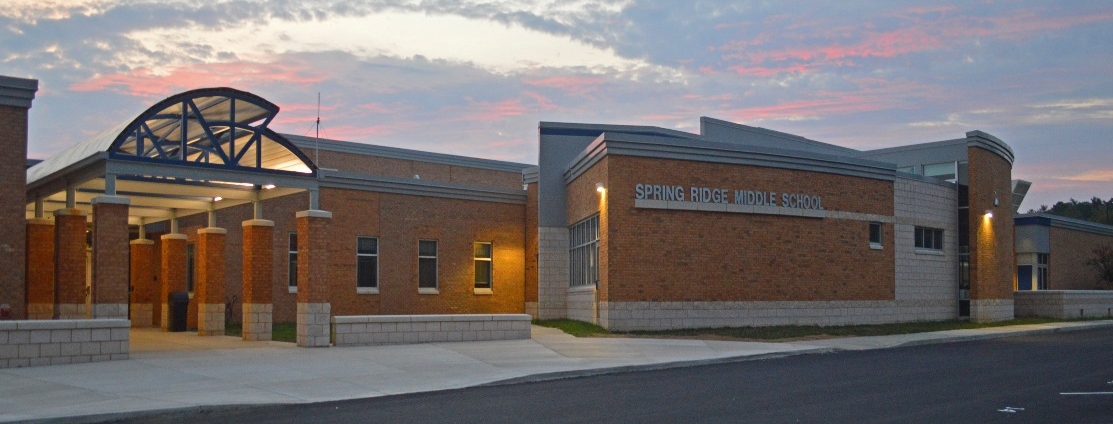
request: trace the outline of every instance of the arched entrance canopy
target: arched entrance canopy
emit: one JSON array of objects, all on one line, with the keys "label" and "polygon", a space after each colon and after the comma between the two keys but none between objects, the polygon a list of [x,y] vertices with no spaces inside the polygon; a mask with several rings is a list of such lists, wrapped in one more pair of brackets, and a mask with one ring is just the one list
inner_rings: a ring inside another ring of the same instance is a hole
[{"label": "arched entrance canopy", "polygon": [[41,216],[44,210],[58,209],[69,202],[72,208],[87,209],[92,198],[103,194],[125,196],[131,199],[129,211],[133,222],[149,222],[222,208],[305,190],[315,192],[318,186],[316,165],[291,142],[268,127],[279,111],[278,106],[254,94],[229,88],[205,88],[175,94],[149,107],[134,118],[72,147],[28,169],[27,174],[28,217]]}]

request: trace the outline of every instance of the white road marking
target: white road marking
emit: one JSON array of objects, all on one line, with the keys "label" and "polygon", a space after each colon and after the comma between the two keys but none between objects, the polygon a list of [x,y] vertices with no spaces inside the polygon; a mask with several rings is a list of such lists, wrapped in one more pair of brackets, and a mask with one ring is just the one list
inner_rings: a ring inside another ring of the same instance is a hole
[{"label": "white road marking", "polygon": [[1022,411],[1025,409],[1016,407],[1007,406],[1003,409],[999,409],[998,412],[1016,413],[1017,412]]},{"label": "white road marking", "polygon": [[1113,392],[1062,392],[1061,395],[1113,395]]}]

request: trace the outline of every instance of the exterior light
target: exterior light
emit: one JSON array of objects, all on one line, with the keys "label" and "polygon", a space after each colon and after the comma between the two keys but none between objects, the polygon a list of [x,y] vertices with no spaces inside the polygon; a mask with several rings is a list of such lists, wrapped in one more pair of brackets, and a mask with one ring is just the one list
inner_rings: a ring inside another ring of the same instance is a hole
[{"label": "exterior light", "polygon": [[217,196],[213,198],[213,202],[218,202],[222,200],[223,200],[223,198],[219,196]]},{"label": "exterior light", "polygon": [[268,190],[273,189],[276,187],[274,184],[266,184],[268,185],[264,185],[263,188]]},{"label": "exterior light", "polygon": [[600,193],[604,193],[605,192],[605,188],[603,183],[601,182],[597,182],[595,186],[596,187],[596,191]]},{"label": "exterior light", "polygon": [[989,219],[993,217],[993,215],[992,211],[987,211],[984,216],[985,218]]}]

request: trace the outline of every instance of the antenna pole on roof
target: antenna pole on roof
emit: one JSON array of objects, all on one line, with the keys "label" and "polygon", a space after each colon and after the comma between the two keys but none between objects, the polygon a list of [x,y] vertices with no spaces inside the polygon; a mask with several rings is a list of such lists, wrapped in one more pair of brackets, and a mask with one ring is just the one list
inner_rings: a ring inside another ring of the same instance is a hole
[{"label": "antenna pole on roof", "polygon": [[318,92],[318,99],[316,125],[315,150],[315,162],[320,169],[319,158],[319,138],[320,116],[320,92]]}]

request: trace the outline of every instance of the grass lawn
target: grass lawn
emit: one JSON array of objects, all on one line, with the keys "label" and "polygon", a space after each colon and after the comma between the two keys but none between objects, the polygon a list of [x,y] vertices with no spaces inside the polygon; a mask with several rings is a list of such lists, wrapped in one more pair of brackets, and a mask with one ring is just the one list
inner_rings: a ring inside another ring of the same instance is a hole
[{"label": "grass lawn", "polygon": [[1022,318],[1008,321],[988,323],[975,323],[964,320],[956,320],[867,325],[827,326],[803,325],[757,327],[731,327],[646,331],[612,332],[593,324],[568,319],[546,320],[533,320],[535,325],[560,329],[571,335],[579,337],[643,337],[739,340],[785,341],[839,337],[874,336],[968,329],[1083,320],[1061,320],[1046,318]]},{"label": "grass lawn", "polygon": [[[272,323],[272,341],[290,342],[292,343],[296,342],[296,323],[293,322]],[[225,327],[227,336],[242,336],[242,325],[238,323],[226,323]]]}]

